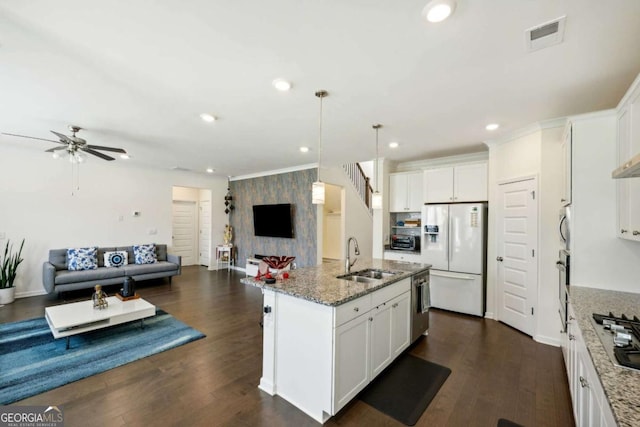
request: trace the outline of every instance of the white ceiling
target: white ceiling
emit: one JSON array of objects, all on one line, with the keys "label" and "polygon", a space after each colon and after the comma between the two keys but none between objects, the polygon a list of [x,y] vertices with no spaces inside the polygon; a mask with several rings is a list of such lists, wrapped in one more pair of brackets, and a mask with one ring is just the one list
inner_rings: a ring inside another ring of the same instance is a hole
[{"label": "white ceiling", "polygon": [[[380,122],[381,156],[401,162],[484,150],[482,141],[496,138],[537,121],[614,107],[640,70],[640,0],[460,0],[452,19],[439,24],[427,24],[420,15],[427,0],[216,0],[164,1],[0,0],[0,131],[55,139],[49,130],[67,133],[68,123],[86,128],[81,134],[90,144],[123,147],[132,154],[131,164],[168,168],[178,166],[200,171],[212,166],[218,174],[235,176],[317,162],[319,103],[313,92],[324,88],[330,95],[324,100],[323,163],[332,165],[374,158],[375,134],[370,125]],[[566,14],[565,42],[533,53],[526,53],[524,30]],[[0,135],[0,145],[22,146],[38,155],[55,144]],[[286,78],[294,84],[291,92],[278,92],[270,85],[274,78]],[[205,124],[198,116],[205,111],[220,117],[214,124]],[[499,122],[502,128],[492,134],[483,129],[488,122]],[[385,144],[394,139],[401,147],[392,151]],[[303,155],[297,147],[307,145],[313,150]]]}]

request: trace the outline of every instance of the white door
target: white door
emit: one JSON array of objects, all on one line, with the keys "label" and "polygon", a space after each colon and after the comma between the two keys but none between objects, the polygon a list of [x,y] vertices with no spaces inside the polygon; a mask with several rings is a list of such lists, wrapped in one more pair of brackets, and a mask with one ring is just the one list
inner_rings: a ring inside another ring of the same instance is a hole
[{"label": "white door", "polygon": [[410,308],[411,302],[410,298],[411,292],[409,291],[395,298],[386,304],[391,304],[392,315],[391,316],[391,341],[392,359],[394,359],[402,353],[410,344],[410,318],[411,310]]},{"label": "white door", "polygon": [[537,227],[538,227],[536,190],[538,181],[534,178],[525,180],[507,183],[499,185],[499,191],[497,211],[497,242],[498,310],[498,320],[503,322],[529,335],[533,335],[534,330],[535,310],[537,303]]},{"label": "white door", "polygon": [[484,206],[481,204],[454,204],[449,206],[449,271],[455,272],[477,274],[482,274],[483,270],[484,242]]},{"label": "white door", "polygon": [[454,188],[453,173],[453,167],[447,167],[445,168],[429,169],[425,171],[424,185],[425,189],[425,203],[446,203],[453,202],[453,192]]},{"label": "white door", "polygon": [[210,242],[211,230],[211,204],[210,200],[200,201],[199,228],[199,264],[209,267],[210,262],[210,250],[211,246]]},{"label": "white door", "polygon": [[188,201],[173,201],[173,207],[172,234],[173,238],[172,247],[172,253],[182,256],[182,265],[185,266],[197,264],[197,229],[198,225],[196,203]]},{"label": "white door", "polygon": [[423,228],[422,255],[423,262],[431,264],[433,269],[449,270],[448,260],[449,242],[448,211],[449,213],[448,205],[424,205],[422,212],[422,216],[421,223]]},{"label": "white door", "polygon": [[335,357],[334,362],[334,395],[333,410],[334,414],[351,400],[369,383],[370,375],[370,325],[369,315],[362,315],[340,326],[334,330]]}]

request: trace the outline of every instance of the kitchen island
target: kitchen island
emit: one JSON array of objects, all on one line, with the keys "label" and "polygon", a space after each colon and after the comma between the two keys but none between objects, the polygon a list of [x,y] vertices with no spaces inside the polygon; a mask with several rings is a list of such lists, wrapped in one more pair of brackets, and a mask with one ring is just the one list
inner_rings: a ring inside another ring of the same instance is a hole
[{"label": "kitchen island", "polygon": [[269,284],[251,277],[241,279],[242,283],[262,288],[264,296],[263,307],[263,370],[259,388],[272,395],[279,395],[322,424],[343,407],[411,344],[411,277],[428,270],[430,265],[407,263],[376,259],[359,259],[352,272],[370,269],[387,272],[382,278],[363,281],[346,280],[338,277],[344,275],[344,263],[337,261],[326,262],[320,265],[291,271],[288,278]]},{"label": "kitchen island", "polygon": [[[588,358],[584,364],[588,369],[576,368],[575,358],[568,364],[573,366],[573,372],[580,380],[571,386],[572,372],[568,372],[569,378],[577,424],[601,425],[640,426],[640,372],[615,366],[610,359],[590,320],[593,313],[606,314],[610,312],[619,315],[624,313],[629,316],[638,315],[640,304],[640,294],[630,293],[583,287],[572,285],[570,289],[570,304],[574,314],[569,322],[575,322],[578,329],[569,330],[569,339],[574,343],[582,340],[587,353],[576,356]],[[595,368],[595,377],[589,381],[588,370],[591,365]],[[614,424],[607,419],[606,413],[611,413],[615,418]],[[601,417],[597,415],[597,405],[600,404],[602,412]],[[604,390],[603,396],[598,394],[597,390]],[[596,380],[600,384],[593,384]]]}]

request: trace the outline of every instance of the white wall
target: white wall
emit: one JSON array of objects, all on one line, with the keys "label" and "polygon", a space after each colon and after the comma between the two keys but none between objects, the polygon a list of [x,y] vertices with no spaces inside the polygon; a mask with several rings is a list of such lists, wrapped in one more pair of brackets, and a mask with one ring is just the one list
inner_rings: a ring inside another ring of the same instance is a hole
[{"label": "white wall", "polygon": [[537,250],[538,272],[538,288],[536,308],[537,312],[533,338],[537,341],[559,346],[560,319],[558,313],[558,272],[555,266],[560,245],[556,231],[558,212],[560,205],[562,174],[561,146],[563,129],[563,121],[552,121],[531,126],[500,142],[488,144],[490,148],[489,161],[489,212],[487,280],[487,316],[497,318],[498,297],[497,292],[497,232],[496,228],[497,212],[491,206],[497,206],[498,196],[498,185],[502,182],[514,180],[521,177],[536,176],[538,181],[537,201],[538,205],[538,245]]},{"label": "white wall", "polygon": [[581,286],[640,293],[640,243],[616,238],[616,183],[611,177],[612,170],[616,168],[616,126],[614,113],[610,111],[599,114],[581,116],[571,119],[574,123],[573,138],[573,175],[571,245],[571,284]]},{"label": "white wall", "polygon": [[[121,161],[108,162],[93,158],[80,166],[80,190],[71,197],[71,165],[67,162],[54,160],[47,154],[30,149],[1,146],[0,151],[0,232],[15,243],[26,238],[23,262],[18,273],[16,295],[20,297],[44,293],[42,285],[42,263],[48,260],[48,249],[94,245],[126,245],[149,242],[171,244],[172,212],[172,189],[173,185],[211,189],[214,198],[213,208],[223,212],[223,199],[227,179],[192,173],[134,167]],[[140,212],[140,216],[132,217],[133,210]]]},{"label": "white wall", "polygon": [[[343,212],[345,224],[345,233],[347,238],[353,236],[358,240],[361,256],[369,258],[372,251],[372,217],[364,203],[356,191],[353,185],[341,167],[335,168],[322,168],[322,180],[327,183],[343,187],[345,191],[345,199],[343,207]],[[323,230],[323,224],[318,223],[319,230]],[[320,247],[322,240],[319,235],[318,246]],[[346,245],[346,241],[339,244]],[[321,212],[320,208],[318,211],[321,217]]]}]

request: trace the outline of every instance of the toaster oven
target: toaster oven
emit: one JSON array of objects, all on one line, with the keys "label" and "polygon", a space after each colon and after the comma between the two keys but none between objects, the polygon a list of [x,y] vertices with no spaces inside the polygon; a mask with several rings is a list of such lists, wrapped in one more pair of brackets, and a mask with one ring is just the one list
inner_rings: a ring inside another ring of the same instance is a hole
[{"label": "toaster oven", "polygon": [[391,236],[391,249],[402,250],[407,250],[414,251],[420,249],[420,237],[418,236],[410,235],[396,234]]}]

